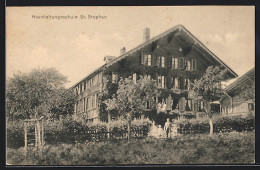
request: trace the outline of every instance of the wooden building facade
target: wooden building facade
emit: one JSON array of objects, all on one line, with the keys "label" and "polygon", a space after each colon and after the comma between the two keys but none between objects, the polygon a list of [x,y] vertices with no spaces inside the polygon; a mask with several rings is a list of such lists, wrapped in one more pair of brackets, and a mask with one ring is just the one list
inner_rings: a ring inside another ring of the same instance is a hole
[{"label": "wooden building facade", "polygon": [[126,52],[125,48],[121,49],[119,57],[106,56],[105,59],[106,63],[102,66],[91,73],[72,87],[77,95],[77,101],[75,104],[75,114],[84,114],[88,121],[97,121],[99,118],[99,109],[98,96],[106,86],[107,81],[109,80],[113,83],[117,83],[120,77],[131,77],[135,81],[141,76],[146,76],[157,81],[157,84],[163,95],[156,97],[158,105],[158,112],[163,112],[185,114],[185,113],[196,114],[196,113],[204,110],[204,103],[201,101],[195,101],[190,91],[190,83],[201,77],[209,66],[220,66],[227,69],[228,71],[224,78],[229,79],[237,77],[237,74],[233,71],[195,37],[182,25],[178,25],[151,39],[149,34],[150,30],[146,28],[144,32],[144,43],[131,50]]},{"label": "wooden building facade", "polygon": [[222,115],[232,115],[236,114],[237,115],[241,115],[245,116],[250,113],[250,114],[254,115],[255,113],[255,104],[254,99],[246,99],[241,96],[241,94],[245,89],[249,89],[254,88],[255,84],[255,67],[240,77],[224,89],[226,94],[220,101],[221,107],[221,111]]}]

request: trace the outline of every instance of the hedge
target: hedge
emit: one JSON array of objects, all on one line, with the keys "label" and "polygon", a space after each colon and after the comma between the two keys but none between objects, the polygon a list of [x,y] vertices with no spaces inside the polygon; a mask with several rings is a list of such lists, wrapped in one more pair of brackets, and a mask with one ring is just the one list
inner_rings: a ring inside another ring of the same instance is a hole
[{"label": "hedge", "polygon": [[[107,140],[108,133],[107,128],[109,125],[110,134],[111,138],[126,138],[127,128],[125,121],[122,120],[114,121],[109,124],[100,122],[96,124],[87,125],[86,123],[73,120],[70,118],[65,118],[61,121],[55,120],[46,120],[44,128],[44,140],[46,144],[50,144],[67,143],[71,144],[88,142],[89,141],[94,141]],[[7,129],[7,148],[16,148],[24,146],[24,135],[23,122],[8,122]],[[147,119],[141,119],[139,120],[133,120],[131,127],[131,137],[145,137],[148,133],[152,122]]]},{"label": "hedge", "polygon": [[[212,120],[213,122],[213,132],[216,133],[230,132],[234,131],[239,132],[247,131],[251,131],[255,129],[255,117],[251,116],[252,117],[241,118],[243,117],[218,117]],[[196,119],[192,120],[185,120],[177,122],[176,122],[178,126],[178,133],[182,134],[199,133],[209,133],[209,128],[210,128],[208,119]]]}]

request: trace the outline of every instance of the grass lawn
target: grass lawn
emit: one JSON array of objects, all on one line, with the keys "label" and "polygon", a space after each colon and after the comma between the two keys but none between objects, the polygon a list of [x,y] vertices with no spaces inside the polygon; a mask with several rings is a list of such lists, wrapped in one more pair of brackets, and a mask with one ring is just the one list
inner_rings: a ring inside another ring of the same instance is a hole
[{"label": "grass lawn", "polygon": [[125,140],[118,140],[72,145],[67,144],[49,145],[45,145],[43,149],[43,155],[40,159],[36,153],[32,148],[26,157],[23,148],[15,149],[7,148],[7,163],[13,165],[87,165],[130,164],[234,164],[241,163],[243,164],[254,163],[255,157],[255,131],[241,133],[235,132],[219,134],[214,134],[212,137],[207,134],[185,135],[180,136],[174,139],[154,139],[148,137],[144,139],[132,139],[129,143]]}]

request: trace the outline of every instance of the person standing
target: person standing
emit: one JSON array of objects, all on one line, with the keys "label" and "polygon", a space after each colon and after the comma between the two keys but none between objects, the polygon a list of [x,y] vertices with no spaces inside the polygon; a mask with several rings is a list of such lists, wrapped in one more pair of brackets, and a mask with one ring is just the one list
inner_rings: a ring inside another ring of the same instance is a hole
[{"label": "person standing", "polygon": [[171,134],[171,129],[172,123],[171,123],[169,118],[168,117],[166,123],[165,121],[164,129],[166,132],[166,133],[167,138],[171,136],[168,134]]}]

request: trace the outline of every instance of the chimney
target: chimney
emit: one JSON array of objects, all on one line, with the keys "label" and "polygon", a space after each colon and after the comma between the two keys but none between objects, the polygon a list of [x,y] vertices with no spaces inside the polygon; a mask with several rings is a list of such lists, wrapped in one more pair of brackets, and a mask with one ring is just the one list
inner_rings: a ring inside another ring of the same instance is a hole
[{"label": "chimney", "polygon": [[120,55],[124,54],[126,52],[126,48],[124,46],[120,51]]},{"label": "chimney", "polygon": [[143,39],[144,42],[146,42],[150,40],[150,28],[146,27],[148,28],[144,28]]}]

